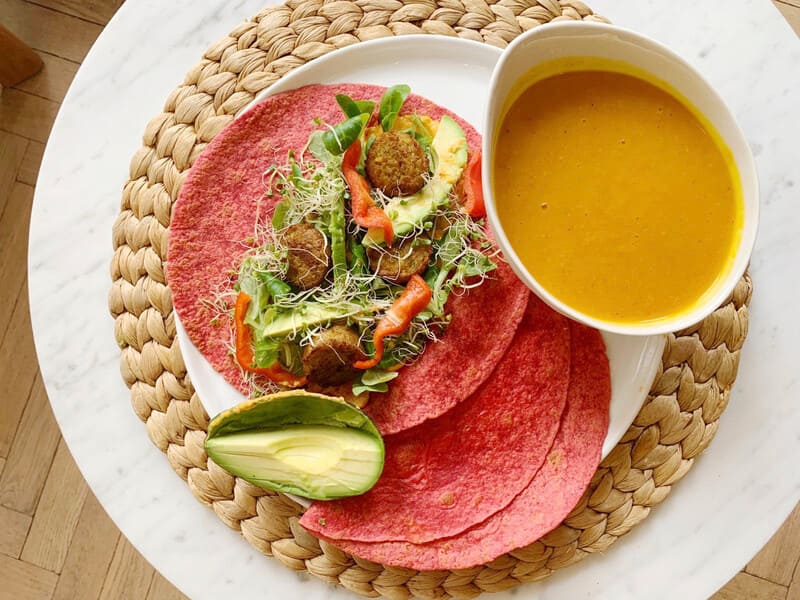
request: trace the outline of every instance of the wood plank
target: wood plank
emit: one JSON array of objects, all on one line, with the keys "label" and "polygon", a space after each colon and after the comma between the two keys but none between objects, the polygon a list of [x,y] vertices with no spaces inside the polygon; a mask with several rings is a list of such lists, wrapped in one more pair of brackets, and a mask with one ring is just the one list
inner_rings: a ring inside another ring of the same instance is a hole
[{"label": "wood plank", "polygon": [[761,578],[783,585],[788,586],[791,582],[796,566],[800,560],[800,505],[798,505],[784,523],[767,544],[751,561],[745,568],[746,572]]},{"label": "wood plank", "polygon": [[0,215],[1,217],[16,178],[16,174],[24,159],[29,142],[26,138],[12,134],[0,131]]},{"label": "wood plank", "polygon": [[6,460],[4,457],[0,457],[0,476],[2,476],[3,468],[4,470]]},{"label": "wood plank", "polygon": [[4,337],[5,332],[9,326],[10,319],[16,305],[16,300],[26,277],[27,249],[28,232],[33,196],[33,187],[15,181],[0,220],[0,280],[3,284],[0,288],[0,340]]},{"label": "wood plank", "polygon": [[800,566],[796,567],[794,576],[792,581],[789,587],[786,600],[800,600]]},{"label": "wood plank", "polygon": [[0,506],[0,553],[13,558],[19,558],[31,523],[31,517],[4,507]]},{"label": "wood plank", "polygon": [[44,64],[42,71],[20,83],[15,88],[40,97],[60,103],[63,99],[80,65],[74,62],[41,51],[37,51]]},{"label": "wood plank", "polygon": [[189,600],[182,593],[165,578],[160,573],[156,572],[151,584],[146,600]]},{"label": "wood plank", "polygon": [[17,172],[17,181],[33,186],[35,186],[40,166],[45,148],[44,144],[36,141],[30,140],[25,154]]},{"label": "wood plank", "polygon": [[787,593],[787,588],[778,584],[759,578],[744,572],[740,572],[727,584],[712,597],[712,600],[785,600]]},{"label": "wood plank", "polygon": [[124,536],[120,536],[114,555],[105,578],[99,598],[101,600],[116,600],[120,598],[145,598],[155,573],[154,569],[130,543]]},{"label": "wood plank", "polygon": [[48,468],[54,456],[60,437],[60,433],[48,401],[41,376],[37,376],[0,480],[0,504],[22,513],[33,515],[48,473]]},{"label": "wood plank", "polygon": [[54,600],[95,599],[99,596],[107,572],[121,535],[115,524],[111,520],[93,494],[89,493],[84,503],[53,598]]},{"label": "wood plank", "polygon": [[781,3],[800,8],[800,0],[773,0],[774,3],[777,4]]},{"label": "wood plank", "polygon": [[9,323],[0,339],[0,365],[14,365],[14,368],[2,368],[3,375],[0,379],[0,455],[4,457],[8,455],[10,448],[32,388],[38,369],[30,322],[28,306],[28,286],[23,283],[16,298],[7,298],[6,291],[0,290],[0,303],[6,302],[14,309],[6,321],[4,307],[0,304],[0,321]]},{"label": "wood plank", "polygon": [[0,98],[0,129],[31,139],[42,142],[46,142],[60,104],[14,88],[6,88]]},{"label": "wood plank", "polygon": [[58,577],[56,574],[13,558],[0,554],[0,581],[2,585],[0,589],[0,600],[49,600],[52,596]]},{"label": "wood plank", "polygon": [[800,5],[791,4],[783,2],[775,2],[775,4],[784,17],[798,36],[800,36]]},{"label": "wood plank", "polygon": [[3,0],[0,4],[0,22],[24,42],[33,48],[80,63],[102,30],[102,26],[21,0]]},{"label": "wood plank", "polygon": [[21,556],[23,560],[57,573],[61,572],[88,491],[88,487],[62,438],[59,444],[28,535]]},{"label": "wood plank", "polygon": [[84,19],[104,26],[110,19],[121,5],[124,0],[27,0],[29,2]]}]

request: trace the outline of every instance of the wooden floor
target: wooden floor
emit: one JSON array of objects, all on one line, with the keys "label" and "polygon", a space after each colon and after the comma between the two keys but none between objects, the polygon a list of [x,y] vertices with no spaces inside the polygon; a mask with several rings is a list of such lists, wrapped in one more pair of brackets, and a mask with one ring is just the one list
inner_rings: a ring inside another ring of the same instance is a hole
[{"label": "wooden floor", "polygon": [[[0,22],[40,53],[46,67],[40,74],[14,88],[4,89],[0,98],[0,307],[0,600],[89,600],[93,599],[168,600],[184,597],[148,564],[119,532],[86,485],[60,435],[48,403],[36,361],[29,322],[26,279],[27,231],[34,188],[45,142],[60,103],[84,56],[122,0],[0,0]],[[800,600],[800,505],[760,554],[715,596],[721,599]],[[786,0],[774,2],[800,35],[800,0]]]}]

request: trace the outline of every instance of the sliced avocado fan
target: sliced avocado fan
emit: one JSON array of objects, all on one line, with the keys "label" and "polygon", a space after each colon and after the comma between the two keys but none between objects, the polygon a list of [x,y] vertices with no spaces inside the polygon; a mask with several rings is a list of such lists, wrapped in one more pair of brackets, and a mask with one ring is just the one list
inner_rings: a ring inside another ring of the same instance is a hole
[{"label": "sliced avocado fan", "polygon": [[260,487],[316,499],[326,500],[362,494],[373,486],[382,472],[384,461],[384,443],[376,427],[364,413],[339,398],[297,390],[289,390],[245,402],[216,416],[209,425],[205,447],[209,457],[228,472]]}]

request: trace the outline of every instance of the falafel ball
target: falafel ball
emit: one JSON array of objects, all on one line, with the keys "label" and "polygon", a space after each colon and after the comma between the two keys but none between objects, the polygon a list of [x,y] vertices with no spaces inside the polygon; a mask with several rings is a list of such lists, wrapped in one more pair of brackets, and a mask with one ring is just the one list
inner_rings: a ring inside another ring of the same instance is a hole
[{"label": "falafel ball", "polygon": [[303,290],[309,289],[320,285],[328,271],[330,263],[330,249],[323,234],[310,224],[304,223],[300,223],[289,226],[282,236],[282,241],[288,252],[288,268],[286,279],[290,284]]},{"label": "falafel ball", "polygon": [[330,327],[322,331],[313,338],[310,344],[304,348],[302,356],[303,370],[310,382],[323,386],[333,386],[352,381],[360,371],[353,366],[354,362],[364,359],[364,355],[360,346],[358,334],[348,326],[339,324]]},{"label": "falafel ball", "polygon": [[368,247],[366,253],[372,270],[385,280],[398,284],[408,282],[414,274],[421,274],[427,269],[432,253],[432,244],[412,238],[407,238],[391,248],[382,248]]},{"label": "falafel ball", "polygon": [[422,147],[411,135],[394,131],[378,134],[367,153],[365,168],[368,176],[373,186],[380,189],[388,196],[407,195],[413,194],[420,190],[425,184],[425,179],[429,171],[429,165],[428,160]]}]

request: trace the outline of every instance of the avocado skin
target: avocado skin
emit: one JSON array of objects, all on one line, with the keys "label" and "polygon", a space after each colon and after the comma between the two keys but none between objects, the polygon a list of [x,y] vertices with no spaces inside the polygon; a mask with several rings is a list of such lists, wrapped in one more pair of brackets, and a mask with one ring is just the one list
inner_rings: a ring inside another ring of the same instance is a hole
[{"label": "avocado skin", "polygon": [[208,439],[234,433],[256,429],[264,429],[277,428],[293,424],[338,426],[359,429],[375,437],[380,438],[380,433],[366,414],[346,402],[341,398],[299,390],[289,390],[246,401],[215,416],[210,422],[208,428]]},{"label": "avocado skin", "polygon": [[[381,473],[385,456],[385,450],[383,440],[379,432],[367,415],[340,398],[298,390],[289,390],[246,401],[215,416],[209,424],[205,448],[208,455],[224,469],[260,487],[286,493],[291,493],[313,499],[331,499],[364,493],[374,485]],[[353,492],[334,494],[322,492],[311,485],[288,481],[271,480],[246,472],[227,460],[220,460],[219,443],[227,436],[245,432],[254,433],[290,428],[297,425],[321,425],[333,428],[348,428],[361,431],[374,440],[377,450],[376,459],[380,464],[378,468],[369,470],[375,475],[364,481],[364,486]]]}]

